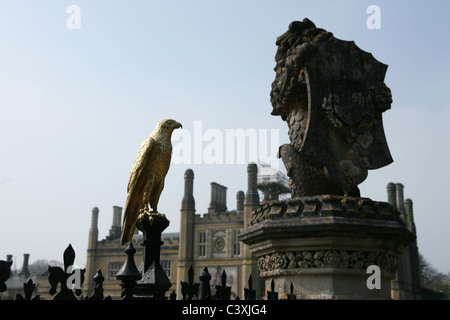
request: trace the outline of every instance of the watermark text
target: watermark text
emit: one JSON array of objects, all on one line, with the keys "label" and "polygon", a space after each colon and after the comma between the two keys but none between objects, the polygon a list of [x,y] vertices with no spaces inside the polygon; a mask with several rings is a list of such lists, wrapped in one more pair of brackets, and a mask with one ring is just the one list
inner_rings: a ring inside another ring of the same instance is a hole
[{"label": "watermark text", "polygon": [[279,163],[277,156],[279,145],[279,129],[258,129],[250,128],[245,130],[241,128],[220,130],[215,128],[209,128],[204,130],[202,121],[195,121],[192,132],[186,129],[173,131],[172,140],[173,149],[172,162],[175,164],[205,164],[209,165],[218,164],[245,164],[249,162],[261,162],[266,163],[275,169],[278,169]]}]

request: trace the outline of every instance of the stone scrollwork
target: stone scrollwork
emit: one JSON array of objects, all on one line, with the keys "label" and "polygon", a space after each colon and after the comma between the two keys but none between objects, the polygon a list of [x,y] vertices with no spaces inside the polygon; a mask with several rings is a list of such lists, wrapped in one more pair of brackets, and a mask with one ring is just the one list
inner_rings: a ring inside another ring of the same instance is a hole
[{"label": "stone scrollwork", "polygon": [[345,217],[356,218],[368,220],[389,220],[396,221],[403,224],[399,211],[388,204],[384,202],[377,202],[367,198],[338,196],[334,195],[323,195],[319,196],[303,197],[294,199],[275,201],[266,204],[254,211],[249,226],[267,219],[280,219],[292,217]]},{"label": "stone scrollwork", "polygon": [[393,274],[398,270],[398,256],[393,252],[370,252],[352,251],[330,250],[321,250],[319,251],[306,251],[284,252],[278,252],[259,257],[258,261],[259,271],[264,272],[278,270],[320,268],[344,268],[365,269],[371,265],[378,265],[382,271]]}]

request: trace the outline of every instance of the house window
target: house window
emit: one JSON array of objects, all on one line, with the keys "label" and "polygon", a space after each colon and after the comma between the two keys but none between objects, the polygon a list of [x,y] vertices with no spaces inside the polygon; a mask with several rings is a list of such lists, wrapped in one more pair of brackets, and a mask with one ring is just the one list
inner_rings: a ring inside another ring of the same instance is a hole
[{"label": "house window", "polygon": [[240,256],[241,252],[241,242],[239,241],[238,236],[240,232],[239,230],[233,230],[232,236],[232,240],[233,256]]},{"label": "house window", "polygon": [[206,232],[204,231],[200,232],[199,233],[198,249],[198,253],[199,257],[206,257]]},{"label": "house window", "polygon": [[171,267],[172,265],[171,260],[163,260],[159,262],[162,268],[166,274],[169,279],[171,276]]},{"label": "house window", "polygon": [[116,280],[116,275],[121,268],[123,264],[123,261],[119,261],[121,262],[109,262],[108,269],[108,279],[111,280]]}]

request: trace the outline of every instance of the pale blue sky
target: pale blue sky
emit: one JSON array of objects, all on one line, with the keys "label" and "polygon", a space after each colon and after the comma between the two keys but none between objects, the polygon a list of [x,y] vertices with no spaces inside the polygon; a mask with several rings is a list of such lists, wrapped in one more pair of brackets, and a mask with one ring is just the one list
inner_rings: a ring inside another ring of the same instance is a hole
[{"label": "pale blue sky", "polygon": [[[450,151],[449,105],[448,94],[450,87],[449,1],[217,1],[26,1],[3,1],[0,13],[0,191],[0,259],[5,259],[7,254],[15,255],[17,269],[21,267],[23,253],[30,253],[30,263],[38,259],[61,260],[65,247],[71,242],[77,254],[75,263],[84,267],[92,207],[100,209],[99,226],[100,239],[106,237],[112,221],[112,205],[124,206],[129,172],[140,144],[162,118],[173,118],[183,123],[183,130],[193,131],[194,120],[202,121],[203,129],[280,129],[280,144],[287,141],[287,125],[278,117],[271,116],[270,87],[274,77],[275,39],[286,31],[290,22],[308,17],[319,27],[332,32],[339,39],[354,40],[361,49],[371,52],[376,59],[389,65],[385,81],[393,93],[393,107],[384,114],[385,131],[394,162],[388,167],[369,172],[369,177],[361,186],[363,195],[379,201],[386,201],[386,185],[391,181],[405,184],[405,197],[413,200],[420,252],[442,272],[450,272],[450,257],[448,253],[450,218],[447,209]],[[195,171],[194,195],[198,214],[207,212],[211,181],[228,186],[228,209],[234,209],[236,192],[247,188],[246,165],[171,165],[159,208],[172,221],[167,231],[179,232],[179,212],[183,191],[183,174],[188,167]],[[381,10],[381,30],[369,30],[366,26],[367,6],[377,4]],[[68,5],[78,5],[81,10],[81,30],[69,30],[66,26]]]}]

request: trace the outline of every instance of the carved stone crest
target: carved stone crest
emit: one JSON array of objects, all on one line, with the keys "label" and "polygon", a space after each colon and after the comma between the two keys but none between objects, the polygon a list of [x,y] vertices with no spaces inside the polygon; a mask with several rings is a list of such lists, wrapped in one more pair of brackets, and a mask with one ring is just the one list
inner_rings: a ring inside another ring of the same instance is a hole
[{"label": "carved stone crest", "polygon": [[385,138],[381,114],[389,108],[392,102],[390,90],[383,81],[388,66],[379,62],[369,53],[358,48],[354,42],[339,40],[330,33],[317,27],[307,18],[301,22],[292,22],[288,31],[277,39],[278,50],[276,56],[276,77],[272,84],[271,101],[273,108],[272,115],[279,115],[288,123],[290,143],[280,147],[279,155],[284,163],[291,181],[292,197],[326,194],[341,194],[359,196],[357,185],[366,179],[369,169],[376,169],[390,164],[392,160]]}]

